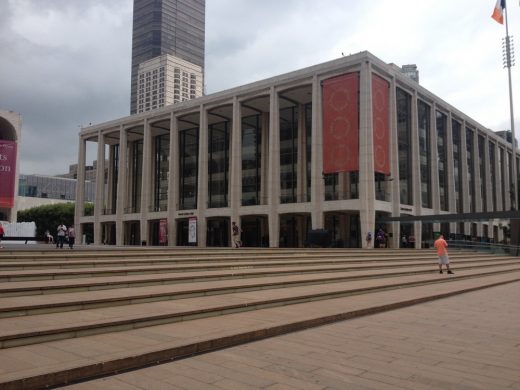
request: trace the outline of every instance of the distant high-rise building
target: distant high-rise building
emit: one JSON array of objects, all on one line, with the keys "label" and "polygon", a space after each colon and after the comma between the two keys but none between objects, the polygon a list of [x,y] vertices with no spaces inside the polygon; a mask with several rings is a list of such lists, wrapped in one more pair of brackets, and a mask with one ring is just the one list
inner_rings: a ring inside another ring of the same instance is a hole
[{"label": "distant high-rise building", "polygon": [[407,65],[403,65],[401,68],[402,73],[406,75],[416,82],[419,82],[419,72],[416,64],[409,64]]},{"label": "distant high-rise building", "polygon": [[134,0],[132,50],[131,87],[131,114],[138,112],[138,98],[137,94],[139,65],[144,62],[163,55],[168,54],[176,57],[200,67],[203,73],[204,67],[205,33],[205,0]]},{"label": "distant high-rise building", "polygon": [[166,54],[141,63],[138,68],[137,101],[137,113],[147,111],[202,96],[202,69],[201,67],[173,56]]}]

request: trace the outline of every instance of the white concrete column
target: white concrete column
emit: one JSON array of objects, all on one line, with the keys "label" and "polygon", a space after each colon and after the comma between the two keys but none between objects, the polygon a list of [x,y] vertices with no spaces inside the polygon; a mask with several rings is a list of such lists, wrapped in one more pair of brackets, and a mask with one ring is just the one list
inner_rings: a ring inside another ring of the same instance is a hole
[{"label": "white concrete column", "polygon": [[270,107],[269,130],[269,149],[268,184],[269,188],[268,195],[269,212],[268,216],[269,222],[269,235],[270,247],[279,247],[279,223],[278,208],[280,201],[280,136],[279,113],[279,99],[278,94],[274,86],[270,88]]},{"label": "white concrete column", "polygon": [[126,198],[127,176],[129,173],[127,167],[128,163],[127,162],[128,149],[127,132],[126,130],[121,124],[119,132],[119,155],[118,176],[117,191],[116,214],[116,245],[120,246],[124,244],[124,229],[123,220],[124,210],[126,203]]},{"label": "white concrete column", "polygon": [[361,234],[363,248],[367,244],[365,238],[369,231],[374,238],[375,220],[375,191],[374,168],[373,142],[372,87],[372,71],[370,62],[364,62],[361,67],[360,76],[360,97],[359,108],[360,112],[359,137],[359,188],[360,214]]},{"label": "white concrete column", "polygon": [[197,216],[197,223],[198,227],[197,232],[197,244],[200,248],[206,246],[207,224],[205,213],[207,209],[208,197],[208,116],[205,108],[202,104],[200,107],[200,120],[199,137],[198,174],[197,197],[197,207],[198,211]]},{"label": "white concrete column", "polygon": [[496,195],[497,203],[496,201],[497,209],[494,211],[501,211],[505,210],[504,207],[502,187],[503,180],[501,168],[500,163],[500,149],[497,142],[494,142],[494,164],[495,168],[493,174],[496,178]]},{"label": "white concrete column", "polygon": [[503,158],[502,165],[503,163],[502,175],[502,179],[504,184],[505,198],[505,204],[504,211],[510,211],[512,206],[511,203],[511,185],[509,177],[510,168],[508,162],[508,148],[504,148]]},{"label": "white concrete column", "polygon": [[[390,152],[391,176],[393,180],[390,183],[390,199],[392,210],[392,217],[400,217],[400,192],[399,157],[397,123],[397,111],[396,88],[395,78],[392,77],[390,84],[389,106],[390,116],[390,127],[389,131]],[[391,225],[392,232],[391,245],[394,248],[399,248],[400,244],[400,222],[392,222]]]},{"label": "white concrete column", "polygon": [[[412,94],[411,105],[411,135],[412,173],[412,200],[416,216],[422,215],[422,201],[420,159],[418,112],[418,97],[417,92],[415,89]],[[415,220],[414,225],[415,247],[420,249],[422,241],[422,223]]]},{"label": "white concrete column", "polygon": [[108,214],[112,214],[115,212],[112,209],[111,201],[112,199],[114,188],[113,184],[114,170],[115,161],[114,152],[114,146],[109,144],[108,151],[108,156],[107,179],[107,183],[105,195],[105,206],[108,210]]},{"label": "white concrete column", "polygon": [[306,157],[306,145],[305,122],[305,106],[302,104],[298,104],[298,114],[297,123],[298,125],[297,142],[297,192],[296,190],[297,197],[296,202],[299,203],[306,202],[306,194],[307,190],[306,179],[307,174]]},{"label": "white concrete column", "polygon": [[484,190],[486,194],[486,205],[482,208],[488,211],[493,211],[492,192],[492,178],[490,177],[491,173],[490,164],[489,145],[489,141],[488,137],[485,137],[484,146],[484,161],[485,181],[486,181],[485,185]]},{"label": "white concrete column", "polygon": [[[491,172],[491,168],[489,148],[490,144],[489,142],[489,138],[485,135],[484,148],[484,154],[485,158],[484,162],[485,176],[485,182],[486,182],[484,190],[486,193],[486,210],[489,212],[496,211],[493,205],[493,188],[492,184],[494,172]],[[492,238],[494,234],[493,229],[493,220],[489,220],[487,223],[485,222],[482,224],[487,224],[488,228],[488,238]]]},{"label": "white concrete column", "polygon": [[148,214],[150,203],[152,187],[152,178],[153,174],[152,169],[153,165],[152,160],[152,142],[151,127],[147,118],[144,121],[143,148],[142,168],[141,189],[140,220],[140,235],[141,241],[146,241],[148,245],[150,244],[148,234],[149,230],[148,223]]},{"label": "white concrete column", "polygon": [[263,112],[261,118],[261,174],[260,203],[258,204],[264,205],[268,203],[268,195],[270,187],[268,180],[269,154],[269,119],[269,112]]},{"label": "white concrete column", "polygon": [[78,164],[77,171],[76,196],[75,213],[75,226],[77,234],[78,239],[78,243],[82,243],[83,228],[80,222],[81,218],[84,216],[85,196],[85,168],[86,146],[86,140],[80,134],[79,139]]},{"label": "white concrete column", "polygon": [[324,227],[324,222],[322,206],[323,205],[325,189],[323,171],[323,157],[322,102],[322,91],[320,82],[315,74],[312,81],[312,134],[311,157],[311,193],[312,215],[312,229],[319,229]]},{"label": "white concrete column", "polygon": [[[440,213],[440,200],[439,177],[439,160],[437,140],[437,134],[438,134],[436,117],[437,111],[436,103],[432,103],[431,109],[430,128],[431,128],[430,137],[431,160],[431,168],[430,172],[432,180],[432,207],[435,215]],[[434,230],[439,230],[439,228],[434,228]]]},{"label": "white concrete column", "polygon": [[233,99],[232,118],[230,163],[229,166],[230,174],[229,187],[231,214],[231,220],[240,223],[239,218],[238,211],[241,205],[242,185],[242,133],[241,105],[236,96]]},{"label": "white concrete column", "polygon": [[[447,122],[446,134],[447,150],[447,165],[446,165],[448,181],[448,188],[445,190],[448,191],[448,209],[450,213],[456,213],[456,204],[455,187],[454,164],[454,145],[453,140],[452,117],[452,113],[448,111]],[[450,232],[455,233],[457,222],[450,222]]]},{"label": "white concrete column", "polygon": [[[478,139],[478,129],[476,128],[474,132],[474,140],[473,151],[474,159],[473,157],[474,173],[475,205],[475,211],[479,212],[483,211],[483,202],[481,190],[480,166],[479,161],[480,157]],[[477,226],[477,235],[482,237],[482,223],[478,221]]]},{"label": "white concrete column", "polygon": [[101,238],[102,232],[100,221],[101,217],[104,213],[105,173],[105,145],[103,132],[99,131],[98,136],[97,162],[96,179],[96,186],[94,214],[94,245],[101,245],[102,236]]},{"label": "white concrete column", "polygon": [[175,214],[178,208],[179,196],[179,139],[178,120],[176,116],[172,113],[170,117],[170,134],[169,157],[169,163],[168,198],[168,245],[172,246],[176,245],[176,235],[177,227],[175,219]]},{"label": "white concrete column", "polygon": [[[461,177],[462,183],[468,183],[469,177],[468,156],[467,151],[466,128],[466,122],[462,120],[461,127],[461,148],[462,170],[460,173]],[[460,191],[461,191],[460,195],[463,200],[462,204],[463,208],[461,212],[466,213],[470,212],[470,207],[469,202],[470,196],[469,189],[468,185],[463,185]],[[465,221],[464,225],[464,229],[463,234],[469,234],[469,223]]]}]

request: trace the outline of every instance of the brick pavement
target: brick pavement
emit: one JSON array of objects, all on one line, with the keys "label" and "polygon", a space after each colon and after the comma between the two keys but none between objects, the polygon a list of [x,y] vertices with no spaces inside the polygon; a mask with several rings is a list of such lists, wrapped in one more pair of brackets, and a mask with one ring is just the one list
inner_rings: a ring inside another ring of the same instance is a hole
[{"label": "brick pavement", "polygon": [[459,390],[482,389],[520,389],[520,281],[418,305],[363,317],[272,338],[105,378],[85,382],[65,387],[70,390],[121,389],[270,389],[362,389],[454,389]]}]

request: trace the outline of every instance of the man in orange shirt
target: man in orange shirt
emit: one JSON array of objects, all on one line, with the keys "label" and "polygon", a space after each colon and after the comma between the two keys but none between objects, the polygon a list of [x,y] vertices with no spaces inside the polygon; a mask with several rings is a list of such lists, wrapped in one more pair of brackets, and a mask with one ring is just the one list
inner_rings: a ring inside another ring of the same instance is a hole
[{"label": "man in orange shirt", "polygon": [[449,258],[447,249],[448,245],[444,238],[444,237],[441,233],[440,235],[434,244],[435,249],[436,249],[439,260],[439,273],[441,274],[443,273],[442,269],[442,265],[445,264],[447,271],[448,274],[453,274],[453,273],[450,269],[449,262]]}]

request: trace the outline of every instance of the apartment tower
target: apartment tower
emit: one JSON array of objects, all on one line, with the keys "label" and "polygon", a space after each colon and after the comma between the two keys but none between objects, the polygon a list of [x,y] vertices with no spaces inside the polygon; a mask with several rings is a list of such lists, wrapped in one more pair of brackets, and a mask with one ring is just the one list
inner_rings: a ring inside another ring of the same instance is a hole
[{"label": "apartment tower", "polygon": [[204,66],[205,34],[205,0],[134,0],[132,50],[131,85],[131,114],[137,113],[138,109],[138,77],[139,65],[144,62],[163,55],[170,55],[200,67],[203,73]]}]

